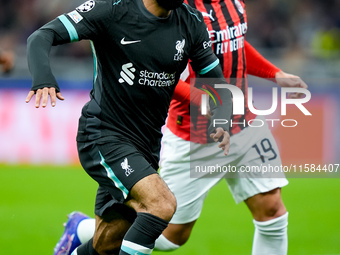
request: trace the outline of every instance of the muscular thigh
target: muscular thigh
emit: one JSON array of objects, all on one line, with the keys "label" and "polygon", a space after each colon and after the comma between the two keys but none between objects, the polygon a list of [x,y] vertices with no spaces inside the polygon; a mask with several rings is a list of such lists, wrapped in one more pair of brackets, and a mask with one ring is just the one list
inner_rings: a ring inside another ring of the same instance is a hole
[{"label": "muscular thigh", "polygon": [[129,199],[126,201],[126,205],[133,208],[137,212],[143,212],[152,214],[165,220],[170,221],[171,218],[176,208],[176,200],[173,194],[165,183],[158,174],[152,174],[142,179],[135,184],[132,189],[130,193]]}]

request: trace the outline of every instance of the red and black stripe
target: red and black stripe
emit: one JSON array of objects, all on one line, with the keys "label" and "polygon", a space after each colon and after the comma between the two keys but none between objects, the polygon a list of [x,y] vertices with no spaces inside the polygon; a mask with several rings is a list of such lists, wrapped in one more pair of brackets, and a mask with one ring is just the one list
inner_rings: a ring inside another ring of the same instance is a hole
[{"label": "red and black stripe", "polygon": [[[245,78],[246,76],[246,59],[244,47],[241,47],[236,50],[231,51],[230,42],[237,38],[230,38],[227,51],[223,54],[218,54],[217,46],[213,44],[213,48],[215,53],[218,57],[222,66],[224,74],[227,79],[230,78],[230,83],[239,87],[243,92],[245,96],[245,113],[249,113],[244,115],[236,115],[232,118],[234,123],[238,122],[241,124],[233,125],[232,133],[236,133],[248,126],[248,120],[255,118],[256,116],[250,113],[247,107],[247,82]],[[245,10],[242,14],[239,10],[234,0],[206,0],[202,1],[188,0],[188,4],[202,12],[210,14],[210,11],[213,10],[213,20],[206,18],[204,18],[209,30],[222,31],[228,27],[231,28],[247,22]],[[244,1],[239,0],[243,8],[245,8]],[[223,43],[222,41],[217,43]]]}]

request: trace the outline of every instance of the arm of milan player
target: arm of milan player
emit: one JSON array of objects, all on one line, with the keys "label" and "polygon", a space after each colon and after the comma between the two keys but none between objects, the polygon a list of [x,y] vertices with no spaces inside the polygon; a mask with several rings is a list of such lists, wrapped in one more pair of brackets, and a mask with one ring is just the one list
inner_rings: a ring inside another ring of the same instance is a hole
[{"label": "arm of milan player", "polygon": [[275,78],[276,73],[280,71],[282,71],[266,59],[253,47],[246,41],[245,44],[245,48],[246,60],[247,70],[248,74],[263,78]]},{"label": "arm of milan player", "polygon": [[[284,72],[266,59],[253,47],[246,41],[245,44],[246,61],[248,74],[263,78],[271,79],[275,79],[275,82],[281,87],[298,87],[307,89],[308,87],[306,83],[298,76]],[[291,97],[300,97],[304,94],[296,93],[291,95]]]},{"label": "arm of milan player", "polygon": [[174,99],[180,102],[189,102],[198,107],[201,105],[201,98],[203,94],[207,94],[205,92],[199,89],[192,86],[190,88],[190,84],[180,79],[177,85],[176,86],[173,96],[173,100]]}]

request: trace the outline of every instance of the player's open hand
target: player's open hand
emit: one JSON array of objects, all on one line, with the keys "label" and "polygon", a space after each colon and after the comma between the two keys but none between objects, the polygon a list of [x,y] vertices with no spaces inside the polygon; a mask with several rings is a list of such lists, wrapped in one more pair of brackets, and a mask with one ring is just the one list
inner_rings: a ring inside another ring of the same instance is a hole
[{"label": "player's open hand", "polygon": [[[276,83],[281,87],[294,87],[307,89],[308,87],[306,83],[298,76],[291,74],[286,73],[282,71],[280,71],[275,74]],[[292,98],[300,98],[306,94],[300,93],[290,93],[289,97]]]},{"label": "player's open hand", "polygon": [[64,98],[59,91],[57,94],[55,88],[51,87],[44,87],[43,89],[39,89],[35,91],[31,90],[28,94],[25,101],[26,101],[27,104],[32,98],[34,94],[36,94],[35,101],[35,107],[39,109],[40,105],[44,108],[46,107],[48,102],[48,98],[50,97],[52,107],[54,107],[56,105],[56,101],[57,97],[59,100],[64,100]]},{"label": "player's open hand", "polygon": [[214,131],[216,131],[215,133],[211,133],[210,136],[215,142],[221,141],[220,142],[218,146],[220,148],[223,150],[225,155],[227,156],[229,152],[230,144],[230,136],[228,132],[224,130],[220,127],[219,127]]}]

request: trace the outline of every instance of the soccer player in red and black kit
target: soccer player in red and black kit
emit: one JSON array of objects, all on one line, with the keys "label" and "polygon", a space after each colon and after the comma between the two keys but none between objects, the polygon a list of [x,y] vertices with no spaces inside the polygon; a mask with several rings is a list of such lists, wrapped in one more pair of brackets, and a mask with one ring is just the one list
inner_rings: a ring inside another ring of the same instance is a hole
[{"label": "soccer player in red and black kit", "polygon": [[[231,177],[222,173],[214,178],[204,178],[203,174],[196,178],[190,178],[190,166],[195,163],[195,159],[202,161],[202,154],[206,165],[235,166],[239,169],[244,166],[251,166],[264,165],[269,163],[273,166],[281,164],[279,153],[274,139],[266,124],[260,128],[253,128],[248,125],[248,121],[253,119],[262,120],[264,119],[250,112],[245,103],[245,114],[233,116],[233,120],[230,152],[226,157],[210,143],[207,128],[210,124],[206,118],[189,111],[189,102],[180,101],[174,98],[171,103],[167,121],[167,127],[164,133],[160,166],[160,174],[176,197],[177,203],[177,209],[168,226],[156,241],[156,250],[174,250],[186,242],[196,221],[200,215],[204,200],[208,192],[221,178],[226,180],[233,196],[237,203],[244,201],[253,215],[255,228],[252,255],[267,254],[287,254],[287,234],[288,214],[281,197],[281,188],[289,182],[280,174],[266,178],[262,173],[249,176],[243,174]],[[207,25],[214,52],[220,60],[224,76],[229,82],[239,87],[247,97],[247,73],[258,77],[275,79],[278,85],[284,87],[300,87],[307,88],[307,86],[299,77],[285,73],[262,57],[245,39],[248,26],[244,2],[237,0],[213,1],[188,0],[188,4],[202,12],[204,20]],[[76,213],[71,215],[65,230],[64,237],[68,230],[86,217]],[[183,73],[182,78],[188,82],[196,75],[191,69],[186,77]],[[258,151],[262,144],[266,151]],[[60,249],[65,239],[56,248]]]},{"label": "soccer player in red and black kit", "polygon": [[[176,199],[157,173],[161,138],[161,129],[167,116],[169,105],[180,76],[191,58],[193,67],[201,77],[213,78],[215,82],[225,83],[221,67],[211,48],[205,46],[209,38],[202,14],[178,0],[89,0],[71,12],[61,15],[33,33],[28,39],[27,51],[29,67],[33,78],[32,88],[25,101],[30,101],[35,94],[35,107],[46,107],[49,97],[54,107],[57,98],[63,99],[49,63],[49,53],[52,46],[73,42],[85,39],[91,40],[95,57],[94,84],[90,94],[90,101],[82,108],[77,137],[77,144],[80,161],[84,169],[99,185],[95,203],[96,229],[93,238],[72,252],[76,255],[95,254],[151,254],[155,241],[167,226],[176,209]],[[231,93],[226,90],[219,90],[220,96],[224,98],[222,103],[212,109],[213,117],[231,116]],[[120,238],[118,247],[112,247],[112,235],[116,230],[114,225],[115,219],[121,215],[131,220],[129,226]],[[228,126],[223,124],[211,130],[214,137],[223,141],[217,146],[227,153],[229,142]]]},{"label": "soccer player in red and black kit", "polygon": [[[273,166],[281,166],[281,162],[278,149],[272,134],[266,125],[260,128],[253,128],[248,125],[249,121],[255,119],[265,121],[263,117],[257,116],[250,111],[247,105],[247,74],[274,80],[280,87],[298,87],[307,88],[306,84],[297,76],[285,73],[265,59],[246,41],[245,37],[248,27],[244,0],[187,0],[189,5],[201,11],[208,28],[214,51],[220,61],[225,78],[231,83],[240,88],[245,96],[245,115],[234,115],[232,119],[230,152],[227,157],[222,158],[220,153],[208,143],[207,127],[209,123],[203,115],[193,116],[193,111],[189,112],[189,104],[172,100],[167,121],[167,128],[164,132],[160,168],[160,174],[174,194],[177,200],[177,209],[168,227],[156,242],[156,248],[160,250],[173,250],[186,242],[196,221],[200,215],[204,200],[208,192],[221,178],[225,179],[234,198],[237,203],[244,201],[253,215],[255,228],[252,251],[252,255],[276,254],[280,255],[287,254],[287,235],[288,213],[281,198],[281,188],[289,183],[283,174],[279,174],[267,176],[261,173],[238,173],[231,175],[221,172],[217,178],[209,178],[210,173],[200,173],[197,178],[191,178],[189,169],[197,162],[203,166],[236,166],[237,171],[246,166],[257,166],[269,164]],[[191,69],[186,81],[196,76]],[[204,155],[204,164],[199,156]],[[258,150],[264,147],[265,151]]]}]

